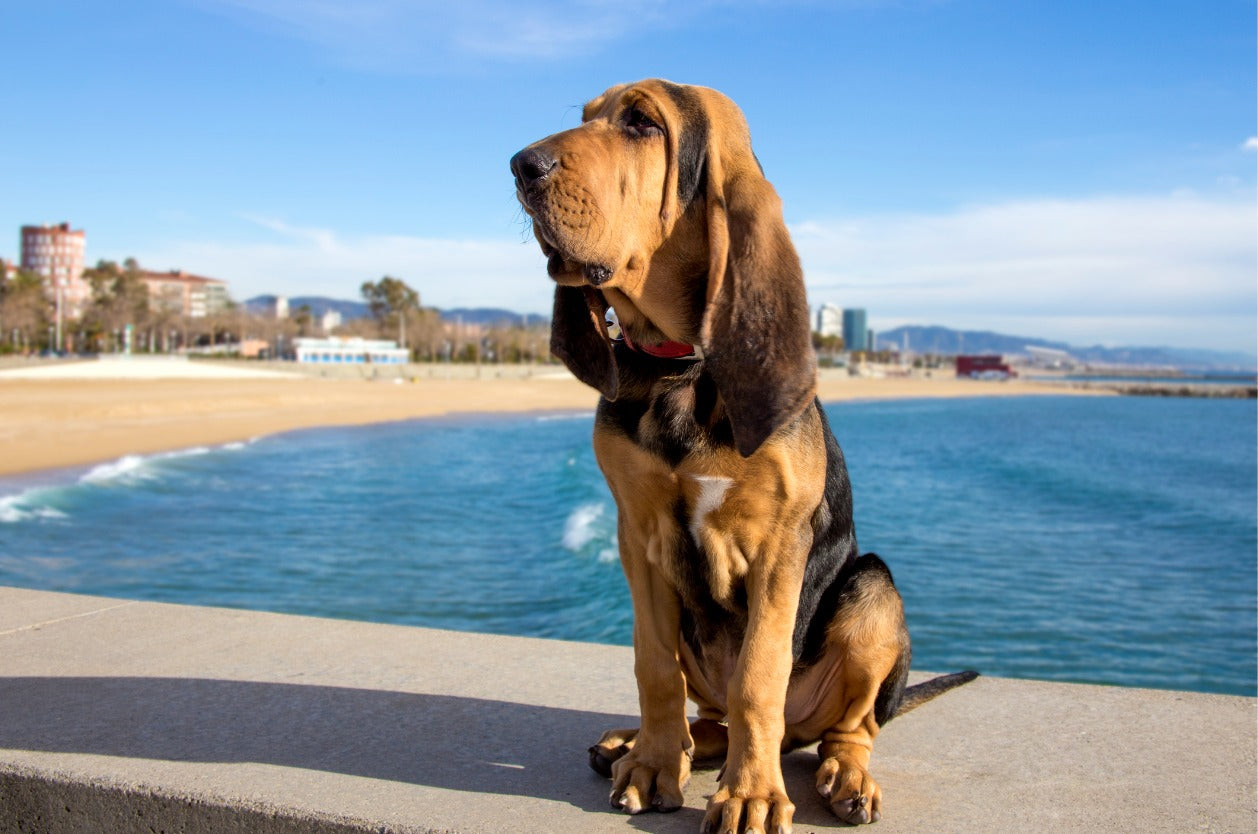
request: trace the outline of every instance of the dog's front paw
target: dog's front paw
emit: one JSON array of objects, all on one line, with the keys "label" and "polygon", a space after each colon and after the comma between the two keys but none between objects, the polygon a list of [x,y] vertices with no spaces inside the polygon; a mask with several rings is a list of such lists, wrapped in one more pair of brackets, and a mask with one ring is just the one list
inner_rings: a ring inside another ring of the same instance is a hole
[{"label": "dog's front paw", "polygon": [[794,808],[782,786],[763,791],[746,791],[736,790],[723,785],[709,801],[701,830],[703,834],[791,834]]},{"label": "dog's front paw", "polygon": [[881,816],[881,789],[866,770],[857,764],[832,757],[824,759],[817,773],[817,790],[828,802],[833,813],[843,822],[853,825],[877,822]]},{"label": "dog's front paw", "polygon": [[612,805],[634,815],[649,810],[669,812],[679,809],[684,803],[682,791],[690,776],[691,753],[683,748],[671,753],[646,749],[640,741],[611,764],[613,784],[610,799]]}]

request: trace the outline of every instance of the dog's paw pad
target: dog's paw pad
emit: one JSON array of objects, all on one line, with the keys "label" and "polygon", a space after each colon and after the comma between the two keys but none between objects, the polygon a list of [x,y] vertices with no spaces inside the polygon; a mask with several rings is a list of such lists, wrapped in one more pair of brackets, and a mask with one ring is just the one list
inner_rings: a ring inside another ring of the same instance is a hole
[{"label": "dog's paw pad", "polygon": [[862,795],[856,795],[848,798],[837,800],[831,803],[831,809],[839,820],[850,825],[857,825],[877,822],[881,816],[878,809],[871,807],[870,797]]},{"label": "dog's paw pad", "polygon": [[850,825],[858,825],[876,822],[881,818],[881,790],[865,769],[850,763],[844,764],[833,758],[824,761],[817,775],[817,789],[820,795],[828,801],[831,810],[840,821]]},{"label": "dog's paw pad", "polygon": [[626,743],[613,748],[606,747],[600,744],[589,747],[589,766],[597,773],[606,778],[612,778],[612,764],[625,755],[631,749]]}]

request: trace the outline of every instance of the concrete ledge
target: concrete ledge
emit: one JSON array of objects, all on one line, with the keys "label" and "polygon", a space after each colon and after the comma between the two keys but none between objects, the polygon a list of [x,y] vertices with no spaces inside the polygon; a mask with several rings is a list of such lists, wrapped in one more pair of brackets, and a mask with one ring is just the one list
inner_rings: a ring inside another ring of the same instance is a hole
[{"label": "concrete ledge", "polygon": [[[587,769],[585,749],[604,728],[637,723],[630,651],[625,648],[469,634],[239,611],[133,602],[0,588],[0,832],[209,831],[315,834],[350,832],[696,832],[717,774],[699,771],[687,790],[687,806],[677,814],[627,817],[606,808],[607,783]],[[873,831],[1251,832],[1255,830],[1255,699],[983,678],[889,724],[878,740],[872,769],[885,791],[884,818]],[[811,789],[816,756],[804,750],[783,760],[799,832],[839,830]]]}]

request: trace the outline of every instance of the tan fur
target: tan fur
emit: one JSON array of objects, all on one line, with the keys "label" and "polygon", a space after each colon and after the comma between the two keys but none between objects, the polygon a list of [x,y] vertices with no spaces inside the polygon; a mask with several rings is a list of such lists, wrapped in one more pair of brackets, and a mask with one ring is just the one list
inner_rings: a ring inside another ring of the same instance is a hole
[{"label": "tan fur", "polygon": [[[601,420],[594,435],[595,454],[617,504],[620,556],[633,601],[635,665],[641,711],[641,729],[608,731],[590,751],[598,769],[610,768],[613,804],[630,812],[679,807],[693,757],[727,756],[720,786],[708,803],[704,830],[789,831],[794,809],[785,791],[780,762],[782,749],[822,740],[818,787],[840,813],[842,803],[873,802],[874,819],[881,794],[866,770],[876,728],[874,698],[905,646],[902,610],[893,587],[871,581],[829,626],[823,658],[803,670],[793,668],[792,637],[806,562],[813,542],[812,522],[826,488],[825,431],[814,407],[815,365],[810,344],[802,271],[782,218],[780,202],[751,151],[748,128],[736,105],[715,91],[652,80],[612,88],[585,106],[582,125],[531,145],[555,161],[543,182],[520,191],[556,283],[554,350],[580,378],[603,391],[605,402],[628,400],[664,405],[662,418],[650,407],[635,424],[634,435]],[[636,343],[679,341],[702,346],[705,366],[719,393],[704,430],[728,420],[734,443],[698,443],[671,461],[652,449],[671,432],[667,415],[695,412],[697,389],[676,375],[645,380],[622,373],[600,321],[608,305],[615,308],[622,327]],[[701,575],[712,604],[746,619],[741,634],[714,637],[696,650],[682,637],[683,597]],[[682,198],[687,139],[703,127],[703,180],[689,205]],[[639,135],[626,126],[637,113],[662,128]],[[700,718],[692,724],[686,720],[686,697],[698,704]]]}]

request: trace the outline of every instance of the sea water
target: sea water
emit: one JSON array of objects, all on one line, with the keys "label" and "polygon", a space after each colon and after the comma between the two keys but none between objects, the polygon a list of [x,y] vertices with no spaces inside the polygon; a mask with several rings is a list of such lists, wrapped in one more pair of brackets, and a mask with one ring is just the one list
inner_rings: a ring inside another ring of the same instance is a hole
[{"label": "sea water", "polygon": [[[986,674],[1254,695],[1257,640],[1256,411],[1254,401],[1062,396],[849,403],[826,406],[848,459],[860,546],[888,561],[905,601],[917,668],[944,671],[973,667]],[[633,621],[616,543],[616,510],[590,451],[591,414],[413,421],[365,427],[298,431],[215,448],[200,448],[0,481],[0,585],[628,645]]]}]

